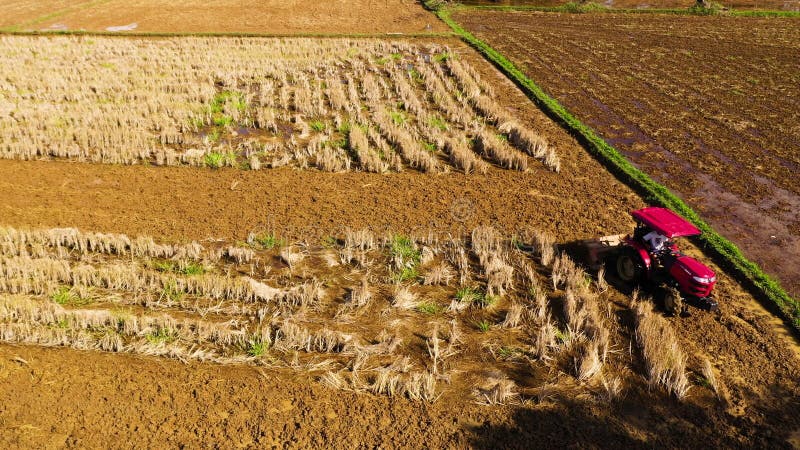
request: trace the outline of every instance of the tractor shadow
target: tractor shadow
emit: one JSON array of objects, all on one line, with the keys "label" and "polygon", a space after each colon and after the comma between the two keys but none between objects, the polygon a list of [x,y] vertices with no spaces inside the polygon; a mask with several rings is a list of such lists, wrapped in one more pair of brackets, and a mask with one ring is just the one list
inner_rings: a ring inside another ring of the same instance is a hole
[{"label": "tractor shadow", "polygon": [[728,405],[724,400],[711,398],[691,398],[681,401],[638,384],[628,386],[623,398],[602,405],[573,399],[566,396],[559,396],[545,403],[517,408],[506,422],[492,424],[488,421],[467,430],[471,448],[483,449],[576,448],[745,448],[791,448],[791,438],[800,431],[800,420],[795,413],[800,401],[782,386],[769,386],[770,398],[782,398],[786,400],[770,404],[757,404],[758,416],[749,418],[732,416],[726,412]]}]

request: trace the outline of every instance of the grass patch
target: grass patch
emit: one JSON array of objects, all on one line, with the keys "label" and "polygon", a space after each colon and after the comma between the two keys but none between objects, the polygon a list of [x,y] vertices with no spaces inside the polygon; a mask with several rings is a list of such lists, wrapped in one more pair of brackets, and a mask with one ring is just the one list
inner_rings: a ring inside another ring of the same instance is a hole
[{"label": "grass patch", "polygon": [[392,276],[397,281],[403,281],[414,280],[420,277],[418,268],[421,258],[421,252],[416,246],[413,240],[405,236],[399,235],[394,235],[390,241],[389,250],[390,255],[398,264],[398,266],[403,268]]},{"label": "grass patch", "polygon": [[266,351],[269,347],[268,343],[264,342],[259,338],[255,338],[248,342],[247,350],[247,354],[252,357],[261,357]]},{"label": "grass patch", "polygon": [[408,264],[416,266],[415,265],[419,264],[421,258],[421,254],[420,250],[416,248],[415,243],[410,238],[400,235],[394,235],[390,242],[390,255],[395,258],[400,258]]},{"label": "grass patch", "polygon": [[78,306],[90,303],[90,299],[80,297],[80,296],[73,292],[71,288],[66,286],[62,286],[55,292],[50,295],[50,299],[57,304],[64,306]]},{"label": "grass patch", "polygon": [[176,333],[172,330],[165,328],[159,328],[156,330],[152,331],[145,336],[148,342],[155,345],[172,342],[177,338]]},{"label": "grass patch", "polygon": [[275,233],[269,232],[265,232],[263,233],[257,234],[253,234],[249,240],[250,246],[256,246],[264,250],[269,250],[281,247],[285,244],[283,240],[277,237]]},{"label": "grass patch", "polygon": [[438,54],[433,57],[434,61],[438,63],[442,63],[453,57],[452,54],[451,54],[447,52],[443,52],[443,53]]},{"label": "grass patch", "polygon": [[207,138],[210,143],[214,143],[218,142],[221,136],[221,134],[219,130],[218,129],[214,129],[206,135]]},{"label": "grass patch", "polygon": [[442,312],[443,308],[438,304],[430,301],[426,301],[419,304],[416,308],[418,312],[428,315],[436,315]]},{"label": "grass patch", "polygon": [[329,249],[331,249],[338,248],[339,244],[339,242],[337,238],[332,236],[327,236],[321,239],[321,244],[324,248]]},{"label": "grass patch", "polygon": [[317,132],[322,132],[326,129],[326,125],[323,121],[317,120],[310,122],[309,125],[311,129]]},{"label": "grass patch", "polygon": [[448,128],[447,122],[442,119],[441,117],[437,116],[432,116],[429,120],[429,125],[441,131],[446,131]]},{"label": "grass patch", "polygon": [[422,76],[416,69],[413,68],[408,71],[411,78],[416,84],[423,84],[424,80]]},{"label": "grass patch", "polygon": [[405,267],[394,275],[394,280],[400,282],[418,279],[420,275],[418,269],[414,265],[410,267]]},{"label": "grass patch", "polygon": [[349,143],[347,138],[346,137],[342,137],[337,139],[332,139],[326,142],[325,145],[335,148],[345,149],[349,147]]},{"label": "grass patch", "polygon": [[189,276],[201,275],[205,273],[206,271],[205,267],[201,264],[196,262],[189,262],[175,263],[177,262],[166,260],[168,261],[155,261],[151,263],[151,267],[155,270],[160,272],[181,274]]},{"label": "grass patch", "polygon": [[348,121],[344,121],[337,129],[338,132],[344,135],[348,135],[352,127],[352,124]]},{"label": "grass patch", "polygon": [[218,115],[217,115],[212,118],[212,122],[215,126],[226,127],[232,125],[234,121],[232,117],[222,114]]},{"label": "grass patch", "polygon": [[401,111],[392,111],[389,113],[392,121],[395,125],[404,125],[407,121],[407,117],[405,113]]},{"label": "grass patch", "polygon": [[205,166],[213,169],[217,169],[229,164],[235,164],[236,158],[235,154],[231,152],[220,152],[212,151],[204,156],[203,162]]},{"label": "grass patch", "polygon": [[472,302],[473,301],[481,296],[482,296],[481,292],[477,290],[470,287],[461,287],[456,293],[456,299],[460,301]]},{"label": "grass patch", "polygon": [[768,308],[781,316],[800,334],[800,303],[788,295],[778,283],[757,265],[746,258],[734,244],[719,234],[682,200],[637,168],[616,149],[605,141],[589,127],[575,117],[499,52],[467,31],[453,20],[447,7],[437,10],[437,15],[457,34],[466,42],[477,50],[520,87],[526,95],[554,120],[560,124],[583,144],[585,148],[599,160],[617,177],[642,195],[648,203],[669,208],[693,223],[703,234],[696,240],[702,248],[710,252],[720,264],[746,286],[753,295],[764,301]]},{"label": "grass patch", "polygon": [[485,308],[495,305],[500,300],[499,296],[486,294],[478,289],[470,287],[461,287],[456,293],[456,299],[461,302],[469,303],[475,305]]},{"label": "grass patch", "polygon": [[594,2],[569,2],[565,4],[554,8],[557,12],[578,13],[586,13],[603,11],[609,9],[605,6]]},{"label": "grass patch", "polygon": [[487,320],[483,320],[481,321],[475,322],[475,326],[479,331],[484,332],[488,332],[491,328],[491,323]]},{"label": "grass patch", "polygon": [[209,106],[209,109],[212,114],[219,114],[223,112],[226,105],[230,103],[236,109],[241,112],[245,111],[247,107],[246,101],[243,93],[228,91],[223,91],[216,94]]},{"label": "grass patch", "polygon": [[183,274],[188,276],[192,276],[201,275],[205,273],[205,267],[201,264],[193,262],[185,264],[181,267],[179,267],[179,272]]},{"label": "grass patch", "polygon": [[486,294],[487,295],[484,295],[479,299],[477,303],[481,306],[485,308],[486,308],[490,307],[494,305],[498,302],[500,298],[499,296]]},{"label": "grass patch", "polygon": [[706,5],[700,4],[699,2],[694,5],[688,8],[689,13],[695,15],[700,15],[704,16],[713,15],[718,15],[726,11],[725,7],[721,3],[712,2]]},{"label": "grass patch", "polygon": [[183,297],[183,292],[178,288],[176,280],[168,280],[162,288],[162,291],[160,295],[160,300],[166,300],[171,302],[176,303],[181,301]]},{"label": "grass patch", "polygon": [[518,348],[503,346],[497,351],[497,355],[499,359],[510,359],[514,357],[523,352]]}]

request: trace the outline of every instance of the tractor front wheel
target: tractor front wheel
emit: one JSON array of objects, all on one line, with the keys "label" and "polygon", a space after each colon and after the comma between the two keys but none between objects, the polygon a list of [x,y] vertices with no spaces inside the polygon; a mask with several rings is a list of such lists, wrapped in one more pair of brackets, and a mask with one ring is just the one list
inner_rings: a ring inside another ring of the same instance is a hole
[{"label": "tractor front wheel", "polygon": [[641,280],[643,274],[645,269],[644,264],[640,256],[631,248],[624,248],[618,257],[616,263],[617,275],[623,282],[630,283],[635,283]]},{"label": "tractor front wheel", "polygon": [[666,292],[664,299],[664,306],[667,313],[674,315],[679,315],[683,308],[683,299],[681,294],[679,290],[673,287],[669,287]]}]

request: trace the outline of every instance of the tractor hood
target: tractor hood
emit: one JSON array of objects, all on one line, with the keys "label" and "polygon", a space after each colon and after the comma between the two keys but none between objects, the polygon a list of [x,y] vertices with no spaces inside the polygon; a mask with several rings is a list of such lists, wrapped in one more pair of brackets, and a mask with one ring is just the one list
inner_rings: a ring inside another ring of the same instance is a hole
[{"label": "tractor hood", "polygon": [[679,257],[673,265],[678,267],[693,279],[695,282],[705,284],[710,284],[716,281],[715,274],[710,268],[693,258],[685,255]]}]

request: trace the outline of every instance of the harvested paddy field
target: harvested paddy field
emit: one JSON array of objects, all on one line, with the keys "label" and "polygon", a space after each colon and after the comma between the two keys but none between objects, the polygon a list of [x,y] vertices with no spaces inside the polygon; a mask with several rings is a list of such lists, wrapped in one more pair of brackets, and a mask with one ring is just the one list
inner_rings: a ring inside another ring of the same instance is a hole
[{"label": "harvested paddy field", "polygon": [[4,229],[0,233],[0,340],[25,345],[0,346],[1,413],[4,446],[93,446],[106,439],[144,445],[195,445],[208,440],[224,440],[245,445],[334,446],[357,440],[361,444],[423,448],[428,446],[523,447],[534,438],[580,445],[595,443],[641,447],[653,444],[783,447],[800,424],[793,412],[798,406],[798,361],[765,312],[754,310],[751,299],[721,272],[718,293],[724,300],[720,314],[699,313],[687,318],[665,318],[653,309],[653,300],[619,292],[600,279],[593,280],[552,245],[559,239],[531,229],[510,239],[485,226],[463,236],[376,234],[369,230],[350,230],[317,243],[285,241],[267,232],[252,234],[246,241],[212,240],[168,244],[149,238],[61,229]]},{"label": "harvested paddy field", "polygon": [[205,33],[260,33],[271,34],[326,33],[340,34],[357,33],[417,33],[449,31],[446,26],[437,21],[414,0],[332,0],[321,2],[265,0],[214,0],[202,2],[195,0],[176,2],[160,0],[137,0],[129,1],[115,0],[46,2],[53,7],[46,9],[40,3],[26,0],[12,0],[11,5],[15,14],[3,20],[5,24],[19,30],[59,30],[124,31],[178,33],[198,32]]},{"label": "harvested paddy field", "polygon": [[[302,168],[313,166],[325,171],[340,172],[354,169],[373,172],[401,171],[409,167],[431,174],[456,169],[465,172],[485,172],[490,162],[512,170],[527,170],[529,154],[555,173],[560,170],[559,156],[548,142],[499,105],[493,88],[482,80],[479,73],[455,57],[447,46],[363,39],[355,40],[182,38],[125,40],[116,38],[50,38],[9,37],[0,41],[9,63],[3,72],[0,126],[7,131],[0,139],[0,157],[19,159],[55,158],[106,163],[245,167],[252,170],[289,165]],[[82,64],[70,63],[85,54]]]},{"label": "harvested paddy field", "polygon": [[800,62],[796,37],[800,30],[800,19],[773,20],[726,17],[685,17],[600,14],[580,15],[521,12],[471,12],[459,12],[453,16],[478,36],[512,59],[523,71],[646,172],[679,194],[720,232],[742,248],[747,255],[780,280],[792,296],[798,296],[800,265],[786,262],[800,259],[800,187],[797,176],[800,158],[795,150],[800,144],[800,104]]},{"label": "harvested paddy field", "polygon": [[[800,427],[797,352],[785,330],[758,303],[690,242],[680,243],[689,254],[709,263],[718,276],[719,313],[692,312],[691,317],[666,317],[658,302],[586,271],[570,260],[576,241],[631,231],[629,211],[645,204],[474,52],[457,41],[291,40],[115,39],[93,38],[4,38],[8,55],[34,73],[4,71],[5,130],[0,170],[0,336],[0,445],[5,447],[78,446],[202,446],[211,443],[264,447],[528,448],[534,441],[566,446],[696,446],[785,448]],[[53,82],[35,74],[49,68],[32,56],[68,61],[80,50],[79,73],[53,63]],[[136,61],[165,61],[159,69]],[[325,152],[332,152],[334,165],[325,164]]]}]

